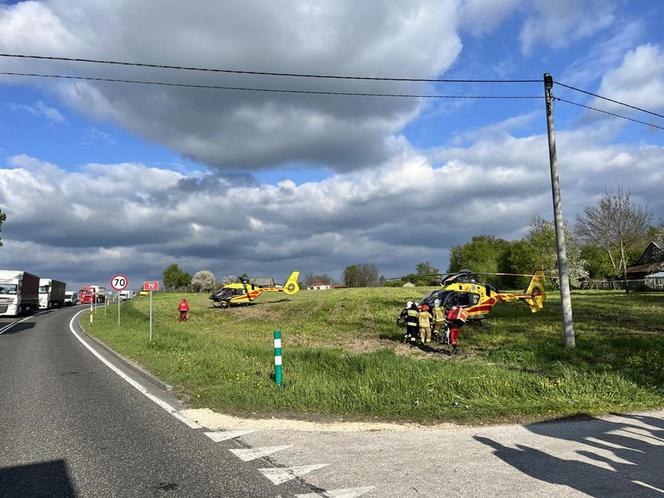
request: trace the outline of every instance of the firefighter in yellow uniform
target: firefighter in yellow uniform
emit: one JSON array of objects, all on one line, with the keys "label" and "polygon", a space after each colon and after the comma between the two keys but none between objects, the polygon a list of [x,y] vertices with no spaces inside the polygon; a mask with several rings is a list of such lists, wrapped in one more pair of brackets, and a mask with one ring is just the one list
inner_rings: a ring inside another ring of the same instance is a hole
[{"label": "firefighter in yellow uniform", "polygon": [[424,344],[431,342],[431,315],[429,312],[429,307],[426,305],[422,305],[420,310],[418,314],[418,320],[420,340]]},{"label": "firefighter in yellow uniform", "polygon": [[437,337],[440,342],[444,343],[448,343],[449,339],[447,336],[448,332],[442,332],[445,324],[445,314],[444,310],[440,305],[440,300],[436,299],[433,306],[432,310],[433,320],[433,333],[434,337]]}]

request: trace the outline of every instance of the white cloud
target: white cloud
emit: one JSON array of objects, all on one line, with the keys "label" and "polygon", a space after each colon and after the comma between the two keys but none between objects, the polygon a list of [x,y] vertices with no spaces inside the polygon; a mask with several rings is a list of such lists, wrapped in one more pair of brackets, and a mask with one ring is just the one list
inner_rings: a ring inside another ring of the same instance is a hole
[{"label": "white cloud", "polygon": [[[11,264],[41,271],[68,268],[74,281],[84,275],[98,279],[113,271],[129,271],[133,278],[157,277],[166,265],[175,261],[192,272],[206,267],[221,275],[246,272],[284,275],[293,269],[320,271],[337,274],[348,264],[373,261],[389,276],[411,270],[418,261],[427,260],[445,269],[449,248],[483,232],[504,237],[518,236],[533,215],[552,216],[546,136],[536,135],[517,138],[503,131],[481,135],[468,146],[436,148],[426,157],[400,142],[401,154],[380,168],[336,175],[321,181],[297,185],[287,179],[276,185],[236,183],[212,174],[194,176],[133,163],[111,165],[91,164],[71,173],[28,156],[14,156],[0,173],[0,207],[9,214],[3,229],[3,257]],[[664,202],[660,190],[664,180],[664,147],[642,145],[611,145],[597,126],[558,133],[558,147],[564,211],[568,219],[607,190],[623,184],[640,200],[648,202],[656,217],[664,216]],[[51,264],[52,258],[66,253],[65,263]]]},{"label": "white cloud", "polygon": [[100,142],[106,145],[110,145],[112,146],[117,145],[117,141],[108,133],[95,127],[90,127],[86,132],[83,138],[83,143],[92,144],[90,143]]},{"label": "white cloud", "polygon": [[479,36],[492,31],[508,16],[512,13],[522,0],[463,0],[461,3],[460,16],[462,20],[462,25],[474,35]]},{"label": "white cloud", "polygon": [[[152,2],[122,0],[113,2],[48,0],[40,3],[26,2],[0,7],[0,50],[198,66],[295,72],[382,75],[404,74],[433,77],[451,66],[461,49],[457,28],[456,1],[424,0],[405,2],[399,0],[358,2],[346,0],[264,2],[259,0],[235,3],[200,0],[193,9],[176,2],[161,2],[157,10]],[[379,164],[392,154],[390,138],[418,113],[418,102],[412,99],[348,98],[200,90],[86,82],[61,82],[53,87],[67,104],[93,119],[111,121],[149,140],[162,144],[189,158],[223,169],[257,169],[281,164],[306,163],[348,170]],[[123,77],[249,87],[410,93],[424,90],[423,85],[410,83],[328,81],[130,69],[118,67],[13,60],[9,68]]]},{"label": "white cloud", "polygon": [[583,1],[573,0],[534,0],[530,2],[533,12],[525,21],[520,34],[522,52],[526,55],[530,55],[539,43],[547,47],[560,48],[568,46],[571,42],[588,37],[608,27],[613,23],[615,18],[614,14],[615,6],[614,2],[603,0],[587,0]]},{"label": "white cloud", "polygon": [[[617,68],[606,73],[603,78],[597,93],[601,95],[609,96],[614,99],[647,109],[656,110],[664,109],[664,50],[659,45],[644,44],[626,53],[621,65]],[[598,99],[595,103],[598,107],[615,111],[619,109],[623,114],[629,111],[626,107]],[[648,118],[646,115],[641,114],[639,118]]]},{"label": "white cloud", "polygon": [[573,86],[588,86],[600,79],[606,72],[620,64],[627,52],[636,46],[638,41],[644,34],[644,28],[641,22],[635,21],[615,23],[604,35],[602,40],[586,49],[581,56],[570,63],[560,75],[554,75],[555,78]]},{"label": "white cloud", "polygon": [[67,120],[58,109],[47,105],[42,101],[40,100],[31,105],[8,103],[8,107],[13,111],[20,111],[27,112],[35,116],[46,118],[50,124],[62,124]]}]

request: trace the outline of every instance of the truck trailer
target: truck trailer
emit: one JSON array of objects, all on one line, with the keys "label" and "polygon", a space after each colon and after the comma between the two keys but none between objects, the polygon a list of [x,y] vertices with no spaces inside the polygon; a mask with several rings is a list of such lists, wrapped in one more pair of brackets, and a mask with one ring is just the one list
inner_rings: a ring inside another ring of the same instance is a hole
[{"label": "truck trailer", "polygon": [[39,277],[28,272],[17,270],[0,270],[0,316],[17,316],[24,313],[31,313],[38,309],[39,303]]},{"label": "truck trailer", "polygon": [[39,278],[39,309],[49,309],[55,307],[60,307],[64,306],[66,283],[53,279]]}]

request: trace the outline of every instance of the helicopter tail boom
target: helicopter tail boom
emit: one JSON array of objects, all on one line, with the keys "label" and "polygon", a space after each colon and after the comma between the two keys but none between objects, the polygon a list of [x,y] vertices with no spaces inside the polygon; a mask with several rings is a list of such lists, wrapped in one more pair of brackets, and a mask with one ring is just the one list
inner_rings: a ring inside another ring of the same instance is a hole
[{"label": "helicopter tail boom", "polygon": [[533,314],[542,310],[546,296],[544,285],[544,271],[536,271],[532,277],[527,289],[521,294],[501,293],[494,296],[497,300],[506,302],[513,301],[522,301],[528,305]]}]

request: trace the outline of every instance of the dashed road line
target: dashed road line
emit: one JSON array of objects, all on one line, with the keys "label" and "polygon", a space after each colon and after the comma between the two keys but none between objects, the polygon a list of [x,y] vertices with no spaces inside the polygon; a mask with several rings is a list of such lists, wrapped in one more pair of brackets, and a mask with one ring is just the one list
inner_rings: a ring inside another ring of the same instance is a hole
[{"label": "dashed road line", "polygon": [[318,493],[298,494],[295,498],[322,498],[320,497],[329,498],[356,498],[363,495],[372,490],[375,489],[375,486],[371,486],[367,487],[348,488],[329,490]]},{"label": "dashed road line", "polygon": [[205,432],[206,437],[207,436],[215,442],[219,442],[236,438],[255,432],[255,430],[241,430],[237,431],[223,431]]},{"label": "dashed road line", "polygon": [[300,477],[327,466],[329,464],[315,464],[313,465],[305,465],[281,468],[262,468],[258,469],[262,474],[274,484],[277,485],[284,483],[296,478]]},{"label": "dashed road line", "polygon": [[242,460],[246,462],[261,458],[292,447],[291,445],[287,445],[283,446],[279,446],[261,447],[253,448],[233,449],[229,449],[229,451]]},{"label": "dashed road line", "polygon": [[165,401],[150,393],[144,386],[127,375],[100,354],[85,341],[84,341],[74,329],[73,324],[78,315],[87,310],[83,309],[75,314],[72,318],[69,324],[70,331],[79,341],[84,346],[96,357],[110,369],[137,390],[147,397],[174,417],[188,426],[193,429],[200,429],[202,426],[191,420]]}]

